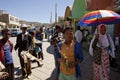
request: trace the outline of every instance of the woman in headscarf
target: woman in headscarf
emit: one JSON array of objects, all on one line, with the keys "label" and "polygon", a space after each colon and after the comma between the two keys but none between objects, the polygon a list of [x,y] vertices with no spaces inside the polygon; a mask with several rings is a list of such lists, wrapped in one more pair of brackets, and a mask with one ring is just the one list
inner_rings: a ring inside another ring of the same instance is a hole
[{"label": "woman in headscarf", "polygon": [[[114,50],[115,50],[113,41],[109,34],[107,34],[107,30],[105,25],[104,24],[100,24],[96,29],[94,35],[94,36],[90,44],[89,52],[91,56],[92,54],[93,58],[93,68],[94,76],[94,80],[109,80],[110,66],[110,56],[114,58],[115,58],[115,55]],[[98,49],[98,50],[95,49],[99,48]],[[100,56],[97,56],[99,55],[100,53]],[[97,55],[95,55],[96,54],[97,52]]]}]

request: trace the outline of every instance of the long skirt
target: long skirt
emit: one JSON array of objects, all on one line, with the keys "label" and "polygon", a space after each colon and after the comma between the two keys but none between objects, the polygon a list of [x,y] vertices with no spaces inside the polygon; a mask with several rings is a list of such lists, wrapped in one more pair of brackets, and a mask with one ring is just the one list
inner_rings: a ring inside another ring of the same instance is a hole
[{"label": "long skirt", "polygon": [[101,59],[102,61],[101,65],[98,65],[94,63],[93,64],[94,78],[94,80],[109,80],[110,69],[110,65],[109,54],[108,55],[107,51],[103,50],[102,51]]}]

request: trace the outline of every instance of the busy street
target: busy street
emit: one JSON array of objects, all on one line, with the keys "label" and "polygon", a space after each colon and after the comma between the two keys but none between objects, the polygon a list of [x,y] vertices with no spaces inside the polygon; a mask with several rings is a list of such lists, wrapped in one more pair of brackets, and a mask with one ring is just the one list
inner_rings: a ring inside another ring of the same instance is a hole
[{"label": "busy street", "polygon": [[[45,59],[42,61],[39,62],[44,65],[42,67],[38,67],[37,63],[32,62],[32,74],[30,75],[30,79],[29,79],[28,78],[24,80],[28,80],[50,80],[52,75],[52,71],[53,73],[55,68],[54,62],[54,58],[52,54],[53,53],[48,53],[46,50],[48,46],[49,48],[49,44],[50,43],[46,42],[46,39],[43,46],[44,47],[43,51],[44,49],[44,53]],[[21,80],[22,78],[22,76],[20,70],[21,69],[20,65],[17,51],[13,50],[13,53],[12,53],[14,61],[15,70],[14,74],[15,72],[15,80]],[[11,39],[15,45],[16,40],[15,42],[16,38],[17,37],[11,37]]]},{"label": "busy street", "polygon": [[[50,80],[55,80],[55,66],[54,57],[52,51],[53,53],[53,46],[50,46],[50,43],[46,41],[48,40],[46,39],[44,39],[43,44],[43,50],[45,58],[43,61],[40,61],[41,65],[42,63],[43,65],[42,67],[38,67],[37,64],[37,63],[32,62],[32,74],[27,78],[22,80]],[[82,79],[80,80],[93,80],[92,64],[92,59],[90,55],[88,53],[88,47],[89,45],[84,43],[83,49],[84,53],[83,51],[85,57],[83,62],[79,65],[81,65],[82,75]],[[14,75],[15,73],[15,80],[21,80],[23,79],[22,78],[22,76],[20,70],[21,69],[20,65],[17,51],[13,50],[13,53],[12,53],[14,61],[15,70]],[[112,78],[109,80],[119,80],[120,78],[120,71],[116,70],[118,69],[111,68],[111,72],[112,72],[110,77]],[[16,37],[11,37],[10,39],[15,45],[16,41]]]},{"label": "busy street", "polygon": [[[27,78],[22,80],[55,80],[55,66],[54,57],[52,51],[53,53],[53,46],[50,46],[50,43],[46,41],[48,40],[46,39],[44,39],[43,42],[43,49],[44,57],[45,57],[43,61],[40,61],[41,65],[42,63],[43,65],[42,67],[38,67],[37,64],[37,63],[32,62],[32,74]],[[84,54],[85,58],[83,62],[79,65],[81,65],[82,75],[83,75],[82,80],[92,80],[93,74],[92,69],[92,65],[91,67],[92,63],[92,60],[90,56],[87,51],[87,49],[88,48],[84,47]],[[21,69],[20,65],[17,51],[13,50],[13,53],[12,53],[14,61],[15,70],[14,75],[15,73],[15,80],[21,80],[22,78],[22,76],[20,70]],[[15,45],[16,41],[16,37],[11,37],[10,39]],[[88,46],[87,44],[84,45]]]},{"label": "busy street", "polygon": [[120,80],[120,0],[1,0],[0,3],[0,80]]}]

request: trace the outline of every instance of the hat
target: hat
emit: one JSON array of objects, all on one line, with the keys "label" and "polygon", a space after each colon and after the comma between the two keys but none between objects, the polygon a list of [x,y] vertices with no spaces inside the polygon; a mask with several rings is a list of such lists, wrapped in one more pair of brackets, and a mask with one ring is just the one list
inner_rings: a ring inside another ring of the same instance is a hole
[{"label": "hat", "polygon": [[27,28],[27,25],[26,24],[22,24],[21,23],[20,28]]}]

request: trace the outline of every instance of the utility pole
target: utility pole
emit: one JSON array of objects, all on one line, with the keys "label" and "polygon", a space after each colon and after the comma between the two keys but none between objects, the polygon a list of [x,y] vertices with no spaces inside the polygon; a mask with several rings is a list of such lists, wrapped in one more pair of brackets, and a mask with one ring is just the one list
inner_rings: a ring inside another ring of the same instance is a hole
[{"label": "utility pole", "polygon": [[50,14],[50,24],[52,24],[52,11]]},{"label": "utility pole", "polygon": [[57,23],[57,2],[55,5],[55,23]]}]

